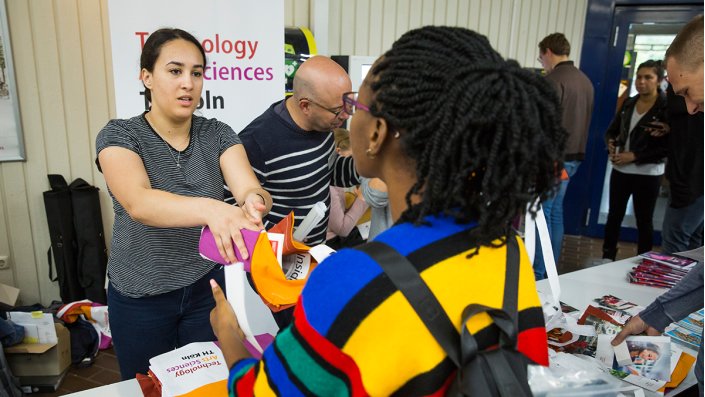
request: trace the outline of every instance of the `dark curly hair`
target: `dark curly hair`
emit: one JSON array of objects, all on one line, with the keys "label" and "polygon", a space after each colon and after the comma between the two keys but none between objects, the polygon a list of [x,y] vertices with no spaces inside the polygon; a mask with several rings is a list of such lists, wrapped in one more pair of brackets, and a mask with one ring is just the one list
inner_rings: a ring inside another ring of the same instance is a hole
[{"label": "dark curly hair", "polygon": [[[378,61],[371,70],[370,86],[373,93],[372,114],[386,120],[392,130],[400,130],[403,150],[415,161],[417,181],[406,196],[408,208],[401,216],[401,220],[420,224],[428,214],[447,214],[460,222],[478,221],[478,226],[472,230],[472,239],[479,245],[501,246],[513,220],[527,209],[527,204],[546,199],[558,185],[566,134],[561,124],[558,98],[554,90],[541,76],[520,67],[515,60],[506,61],[491,46],[486,37],[464,28],[428,26],[406,32]],[[411,197],[414,193],[423,197],[420,203],[412,204]],[[532,205],[530,211],[534,216],[536,208]]]}]

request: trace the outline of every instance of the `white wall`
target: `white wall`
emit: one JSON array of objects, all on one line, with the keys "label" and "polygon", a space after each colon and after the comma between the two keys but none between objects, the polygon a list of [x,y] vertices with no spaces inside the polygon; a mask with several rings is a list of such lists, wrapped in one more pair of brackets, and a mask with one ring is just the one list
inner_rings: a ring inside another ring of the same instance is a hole
[{"label": "white wall", "polygon": [[[106,0],[6,0],[27,162],[0,163],[0,256],[9,255],[10,269],[0,271],[0,282],[20,287],[22,303],[48,302],[59,299],[58,285],[48,280],[47,250],[50,242],[42,195],[49,187],[46,174],[61,173],[70,181],[80,177],[100,188],[102,209],[108,244],[112,233],[112,206],[102,177],[93,163],[95,155],[94,140],[99,130],[115,113]],[[522,65],[537,67],[537,44],[545,35],[558,31],[565,33],[573,47],[574,60],[578,61],[588,0],[329,0],[321,6],[318,0],[285,0],[285,20],[287,25],[311,27],[315,35],[325,35],[327,54],[364,55],[379,56],[406,30],[428,24],[463,26],[487,35],[493,45],[505,56],[517,59]],[[316,10],[328,11],[328,24],[313,25]]]},{"label": "white wall", "polygon": [[[328,4],[328,55],[363,55],[380,56],[400,36],[408,30],[426,25],[441,25],[465,27],[486,35],[492,44],[503,56],[517,60],[523,66],[539,68],[537,43],[546,35],[556,32],[564,33],[573,47],[572,58],[578,65],[583,38],[584,23],[587,9],[587,0],[354,0],[312,0],[310,3],[323,2]],[[312,31],[317,39],[326,32],[319,32],[314,25]],[[287,17],[287,24],[293,20]]]}]

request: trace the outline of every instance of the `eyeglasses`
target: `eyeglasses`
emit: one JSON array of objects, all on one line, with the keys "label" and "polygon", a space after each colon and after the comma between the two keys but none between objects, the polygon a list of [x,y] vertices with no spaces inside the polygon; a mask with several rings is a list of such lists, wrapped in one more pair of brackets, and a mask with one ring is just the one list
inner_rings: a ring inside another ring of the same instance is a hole
[{"label": "eyeglasses", "polygon": [[299,100],[300,101],[305,100],[327,111],[331,113],[337,117],[345,110],[344,106],[333,108],[328,108],[320,104],[309,98],[304,97]]},{"label": "eyeglasses", "polygon": [[343,108],[346,113],[351,116],[359,109],[369,112],[371,110],[368,106],[361,103],[357,101],[359,93],[357,92],[349,92],[344,94],[343,95]]}]

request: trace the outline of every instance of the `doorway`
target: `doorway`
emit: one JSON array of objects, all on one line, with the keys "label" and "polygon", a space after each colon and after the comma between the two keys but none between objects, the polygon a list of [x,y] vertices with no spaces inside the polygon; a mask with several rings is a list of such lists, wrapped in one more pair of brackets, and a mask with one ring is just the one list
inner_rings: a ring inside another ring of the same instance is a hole
[{"label": "doorway", "polygon": [[[572,216],[571,224],[566,220],[566,233],[603,238],[608,209],[610,167],[604,142],[604,134],[621,103],[617,103],[621,93],[623,99],[635,94],[633,80],[637,65],[649,59],[662,59],[668,46],[682,26],[695,16],[703,12],[702,2],[698,5],[619,5],[614,7],[612,15],[588,13],[588,22],[595,23],[598,18],[605,22],[611,19],[611,28],[609,32],[595,28],[593,33],[587,22],[582,57],[586,61],[580,66],[595,85],[595,106],[586,156],[582,171],[571,182],[566,199],[566,214]],[[655,244],[660,245],[660,231],[667,202],[667,185],[662,184],[661,192],[654,215]],[[636,242],[637,234],[633,210],[630,203],[620,233],[620,240]],[[571,186],[574,190],[571,198]]]}]

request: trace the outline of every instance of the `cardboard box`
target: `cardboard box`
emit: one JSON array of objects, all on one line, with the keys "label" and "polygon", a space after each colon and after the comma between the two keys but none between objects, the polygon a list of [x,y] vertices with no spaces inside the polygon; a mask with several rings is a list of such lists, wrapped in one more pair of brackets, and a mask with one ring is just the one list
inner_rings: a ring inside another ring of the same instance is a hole
[{"label": "cardboard box", "polygon": [[19,289],[2,283],[0,283],[0,302],[9,306],[13,307],[16,305],[20,291]]},{"label": "cardboard box", "polygon": [[5,354],[11,370],[14,376],[22,377],[27,376],[54,376],[61,375],[64,371],[71,363],[70,332],[62,325],[55,322],[58,344],[21,344],[5,348]]}]

